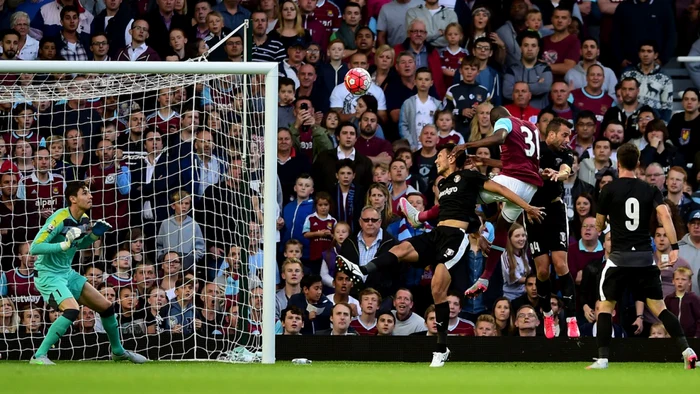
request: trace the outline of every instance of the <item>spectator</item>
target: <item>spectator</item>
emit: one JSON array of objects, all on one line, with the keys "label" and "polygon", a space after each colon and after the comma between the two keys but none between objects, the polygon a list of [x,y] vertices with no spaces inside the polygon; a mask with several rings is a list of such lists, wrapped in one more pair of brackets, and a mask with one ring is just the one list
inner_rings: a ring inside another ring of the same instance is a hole
[{"label": "spectator", "polygon": [[313,213],[314,209],[314,201],[311,195],[314,191],[314,180],[307,174],[301,174],[296,180],[294,191],[296,194],[296,200],[285,205],[283,215],[285,225],[281,241],[283,244],[288,240],[293,238],[301,241],[303,246],[302,260],[308,261],[309,257],[309,240],[303,236],[304,219]]},{"label": "spectator", "polygon": [[293,258],[286,258],[282,264],[281,271],[281,276],[284,283],[284,287],[276,292],[276,317],[280,319],[280,314],[282,310],[286,309],[290,299],[293,295],[301,293],[300,283],[304,275],[303,270],[304,268],[302,263],[299,259]]},{"label": "spectator", "polygon": [[[328,112],[329,108],[329,95],[325,95],[324,90],[318,86],[316,82],[317,80],[316,66],[307,62],[299,67],[298,75],[299,81],[299,87],[296,92],[296,97],[310,97],[312,104],[316,111],[314,115],[317,124],[320,124],[322,120],[323,114]],[[307,58],[311,52],[311,45],[307,50]]]},{"label": "spectator", "polygon": [[[16,60],[19,48],[19,33],[14,30],[5,30],[2,34],[2,52],[0,55],[0,59],[5,60]],[[3,78],[0,82],[4,85],[13,85],[17,79],[17,75],[3,75],[2,78]]]},{"label": "spectator", "polygon": [[25,242],[17,243],[16,254],[19,265],[15,268],[6,272],[0,272],[0,297],[4,297],[9,296],[9,300],[20,310],[27,305],[39,304],[42,299],[34,283],[36,256],[30,255],[29,250],[30,243]]},{"label": "spectator", "polygon": [[333,285],[335,289],[335,293],[328,295],[328,298],[332,304],[347,304],[351,310],[351,317],[356,318],[362,314],[361,306],[359,301],[350,295],[350,293],[353,287],[353,283],[348,275],[337,269],[334,276]]},{"label": "spectator", "polygon": [[42,317],[38,306],[34,305],[28,305],[21,309],[20,315],[21,321],[21,329],[18,333],[18,337],[37,336],[43,336],[42,323]]},{"label": "spectator", "polygon": [[596,116],[591,110],[583,110],[577,116],[575,126],[576,134],[572,139],[570,145],[572,150],[582,159],[590,157],[590,153],[592,150],[594,144],[596,132]]},{"label": "spectator", "polygon": [[58,37],[61,33],[61,25],[63,25],[63,9],[68,6],[77,13],[75,22],[74,20],[73,32],[90,35],[91,31],[91,25],[93,21],[93,16],[91,12],[81,6],[78,0],[58,0],[55,2],[51,2],[43,5],[35,16],[30,16],[31,20],[31,27],[40,31],[44,37]]},{"label": "spectator", "polygon": [[700,299],[695,293],[691,291],[693,272],[686,268],[683,267],[675,269],[673,276],[673,282],[675,289],[675,294],[666,296],[664,300],[668,307],[669,311],[678,317],[681,322],[685,335],[692,338],[697,336],[700,332]]},{"label": "spectator", "polygon": [[87,61],[91,57],[90,46],[90,39],[89,26],[85,32],[81,24],[79,9],[71,5],[67,5],[60,10],[60,18],[62,29],[56,35],[57,52],[64,60],[73,61]]},{"label": "spectator", "polygon": [[304,324],[301,333],[305,335],[311,334],[315,334],[319,331],[325,330],[330,327],[330,323],[331,309],[333,305],[322,293],[322,282],[320,276],[316,275],[307,275],[302,278],[301,283],[302,293],[293,295],[289,300],[289,306],[295,306],[303,312],[303,320]]},{"label": "spectator", "polygon": [[615,167],[611,159],[612,149],[610,140],[604,137],[603,138],[596,140],[593,145],[593,150],[594,154],[593,158],[586,158],[581,161],[578,176],[581,181],[589,184],[595,186],[596,180],[600,178],[604,172]]},{"label": "spectator", "polygon": [[80,307],[80,317],[74,324],[75,329],[80,333],[85,334],[91,333],[95,333],[95,327],[96,323],[95,312],[87,306],[84,305]]},{"label": "spectator", "polygon": [[354,2],[350,2],[344,6],[342,17],[342,21],[336,31],[331,35],[330,40],[340,40],[344,45],[347,52],[357,51],[357,47],[355,41],[356,34],[359,32],[358,28],[360,27],[361,19],[361,8],[359,4]]},{"label": "spectator", "polygon": [[[593,322],[588,322],[583,324],[581,328],[581,337],[597,337],[597,320],[599,311],[599,307],[600,301],[596,301]],[[627,334],[621,326],[614,322],[613,325],[612,338],[626,338]],[[614,309],[612,312],[613,318],[617,314]]]},{"label": "spectator", "polygon": [[[420,149],[414,151],[412,160],[413,164],[410,170],[414,184],[416,189],[427,197],[432,195],[432,186],[437,176],[437,171],[435,161],[438,153],[436,148],[438,144],[438,136],[434,125],[428,124],[421,129],[419,137]],[[452,117],[450,113],[446,113],[445,117],[449,116],[451,122]],[[436,117],[441,116],[441,112],[436,112]],[[432,206],[430,198],[427,203]]]},{"label": "spectator", "polygon": [[301,335],[301,330],[304,328],[303,313],[300,309],[294,306],[290,306],[281,311],[281,318],[283,329],[282,335]]},{"label": "spectator", "polygon": [[339,253],[343,243],[350,234],[350,225],[346,222],[340,221],[333,227],[333,240],[330,247],[325,251],[323,253],[323,259],[321,267],[321,275],[324,286],[328,288],[332,288],[334,287],[333,283],[336,270],[336,258]]},{"label": "spectator", "polygon": [[424,4],[408,9],[406,13],[406,25],[410,25],[413,20],[420,19],[426,23],[427,39],[429,44],[436,48],[443,48],[447,46],[448,42],[443,33],[447,31],[447,27],[452,23],[457,23],[458,19],[457,15],[453,9],[449,7],[445,7],[440,5],[438,0],[426,0]]},{"label": "spectator", "polygon": [[132,258],[130,252],[121,250],[123,251],[117,251],[113,256],[111,263],[111,268],[112,274],[105,276],[105,283],[109,286],[116,289],[117,291],[122,287],[130,287],[134,284],[131,278],[132,264]]},{"label": "spectator", "polygon": [[39,223],[43,224],[54,212],[64,206],[64,191],[66,183],[61,175],[53,174],[50,170],[50,153],[48,149],[39,147],[34,158],[35,166],[31,174],[21,179],[18,184],[17,189],[17,198],[27,201],[33,207],[32,211],[39,215],[36,219]]},{"label": "spectator", "polygon": [[638,81],[640,86],[639,95],[639,100],[642,105],[647,105],[657,111],[662,119],[667,122],[671,119],[673,102],[673,86],[672,79],[661,71],[661,66],[656,62],[659,58],[659,50],[656,42],[650,41],[644,41],[639,47],[639,55],[640,63],[633,68],[623,73],[622,78],[632,77]]},{"label": "spectator", "polygon": [[311,99],[305,95],[297,98],[294,104],[294,123],[290,125],[290,132],[293,138],[295,149],[306,157],[310,163],[315,161],[322,152],[332,149],[332,143],[328,137],[328,131],[317,123],[321,120],[315,112]]},{"label": "spectator", "polygon": [[[91,217],[95,220],[104,219],[111,225],[114,231],[122,230],[128,228],[128,197],[131,187],[131,174],[125,162],[119,160],[116,154],[114,144],[108,140],[102,140],[97,145],[96,156],[99,161],[88,169],[86,175],[92,187],[93,208],[91,210]],[[104,242],[116,242],[116,233],[108,233]]]},{"label": "spectator", "polygon": [[687,220],[691,212],[697,209],[700,209],[700,204],[696,203],[691,197],[690,194],[683,192],[683,186],[687,181],[687,172],[680,166],[674,166],[669,169],[665,184],[667,192],[666,198],[673,202],[678,207],[681,220],[685,223]]},{"label": "spectator", "polygon": [[104,282],[105,275],[102,269],[95,266],[88,266],[85,270],[85,274],[83,275],[87,278],[87,283],[90,283],[93,287],[97,289],[101,287]]},{"label": "spectator", "polygon": [[209,338],[223,335],[225,319],[225,308],[226,304],[222,289],[214,283],[205,283],[205,285],[200,295],[200,300],[201,304],[196,309],[196,317],[201,323],[199,330],[200,334]]},{"label": "spectator", "polygon": [[539,110],[530,105],[531,97],[532,97],[529,88],[529,84],[525,82],[516,82],[513,87],[513,95],[512,93],[513,103],[505,106],[505,107],[514,117],[534,123],[537,123],[537,121]]},{"label": "spectator", "polygon": [[171,206],[174,212],[172,216],[161,224],[158,234],[157,245],[159,257],[173,250],[177,251],[182,255],[183,269],[188,270],[204,256],[205,248],[204,240],[200,226],[189,215],[192,199],[189,193],[181,190],[171,194]]},{"label": "spectator", "polygon": [[[549,96],[550,98],[550,104],[543,109],[551,110],[559,117],[561,117],[573,123],[575,119],[579,119],[579,109],[572,105],[568,100],[570,96],[570,89],[568,84],[564,82],[552,82]],[[595,121],[595,116],[593,116],[593,120]],[[595,132],[595,127],[592,131]]]},{"label": "spectator", "polygon": [[664,338],[671,338],[662,323],[659,322],[652,325],[650,329],[650,333],[649,337],[650,339],[655,338],[653,339]]},{"label": "spectator", "polygon": [[378,47],[375,52],[375,63],[374,71],[371,72],[373,82],[381,88],[386,89],[387,84],[393,77],[389,79],[390,72],[393,73],[393,68],[395,65],[395,61],[396,55],[394,49],[388,45],[385,44]]},{"label": "spectator", "polygon": [[[196,0],[193,5],[194,5],[193,25],[190,30],[186,30],[187,34],[188,40],[193,42],[197,40],[206,38],[209,34],[207,23],[207,16],[212,10],[212,6],[208,0]],[[250,17],[253,21],[254,36],[255,38],[255,25],[256,21],[255,17]],[[267,33],[267,17],[265,20],[265,30]]]},{"label": "spectator", "polygon": [[[340,115],[341,121],[347,121],[352,119],[356,112],[357,103],[359,96],[350,93],[346,88],[344,83],[339,83],[332,91],[330,99],[330,109],[337,111]],[[386,111],[387,109],[386,98],[382,89],[376,83],[371,85],[366,94],[373,96],[377,99],[378,105],[378,115],[382,121],[386,121]],[[367,55],[361,53],[355,53],[350,57],[349,68],[359,68],[368,69]]]},{"label": "spectator", "polygon": [[[442,75],[442,67],[438,51],[431,45],[426,42],[426,24],[420,19],[414,19],[408,26],[407,31],[410,37],[401,43],[395,45],[394,48],[398,59],[400,53],[406,51],[414,55],[416,68],[428,67],[433,75]],[[438,78],[434,82],[435,89],[438,97],[444,97],[446,89],[442,79]],[[478,67],[478,62],[473,63]]]},{"label": "spectator", "polygon": [[599,239],[600,234],[595,227],[595,217],[591,216],[587,216],[581,221],[580,232],[581,236],[578,242],[570,242],[568,249],[568,263],[569,271],[574,279],[577,286],[581,284],[583,277],[583,272],[587,264],[594,260],[601,260],[604,255],[604,251],[603,246]]},{"label": "spectator", "polygon": [[[132,281],[135,286],[135,289],[138,293],[141,299],[139,304],[143,306],[144,305],[148,295],[154,287],[157,287],[157,279],[155,267],[151,262],[147,262],[145,263],[137,263],[134,272]],[[134,261],[132,256],[132,262]]]},{"label": "spectator", "polygon": [[112,58],[116,58],[120,49],[126,47],[128,42],[132,42],[131,32],[134,20],[131,14],[131,10],[129,6],[122,6],[123,0],[104,0],[105,9],[94,16],[90,30],[93,34],[93,39],[96,33],[104,32],[103,36],[107,39],[106,49],[110,49],[109,56]]},{"label": "spectator", "polygon": [[[327,56],[327,61],[320,64],[317,70],[317,83],[314,87],[319,94],[326,97],[330,97],[334,87],[344,82],[345,76],[349,70],[348,65],[343,60],[343,55],[345,47],[341,40],[334,40],[328,45]],[[329,107],[327,102],[323,112],[328,112]],[[379,58],[381,53],[377,50],[375,58]],[[392,57],[392,66],[393,64],[393,51],[388,50]],[[325,101],[329,100],[326,98]]]},{"label": "spectator", "polygon": [[699,107],[700,92],[695,88],[687,88],[682,95],[682,101],[683,111],[674,114],[668,124],[669,138],[672,143],[679,148],[680,151],[686,159],[693,160],[696,152],[700,151],[700,138],[695,130],[700,130]]},{"label": "spectator", "polygon": [[573,104],[580,110],[591,110],[596,116],[596,125],[599,127],[607,110],[613,106],[615,100],[606,94],[602,87],[605,81],[604,71],[603,67],[597,64],[593,64],[587,68],[586,78],[587,82],[586,86],[580,89],[573,90],[571,94],[573,99]]},{"label": "spectator", "polygon": [[109,54],[110,48],[108,38],[106,34],[100,33],[94,33],[91,38],[91,44],[90,49],[92,53],[92,61],[110,61],[112,60]]},{"label": "spectator", "polygon": [[225,174],[225,165],[223,160],[213,153],[214,147],[212,133],[209,131],[201,130],[196,133],[196,138],[194,142],[195,150],[195,171],[198,171],[197,177],[199,181],[197,192],[197,196],[201,197],[206,189],[211,185],[218,184]]},{"label": "spectator", "polygon": [[599,287],[600,279],[603,268],[607,261],[611,248],[611,233],[609,230],[604,236],[603,248],[605,253],[602,259],[590,261],[583,270],[581,284],[577,293],[582,306],[583,318],[589,323],[594,323],[597,318],[595,310],[599,295]]},{"label": "spectator", "polygon": [[506,251],[501,258],[504,285],[503,290],[504,297],[513,300],[522,296],[525,292],[525,287],[526,279],[530,273],[531,269],[526,247],[527,243],[527,234],[523,226],[517,223],[512,225],[509,231]]},{"label": "spectator", "polygon": [[[491,58],[493,53],[491,40],[485,37],[481,37],[476,39],[473,47],[474,55],[479,61],[479,73],[476,80],[476,83],[486,88],[488,92],[489,100],[492,104],[497,106],[501,105],[502,76],[500,72],[488,64]],[[454,82],[459,82],[459,76],[454,78]]]},{"label": "spectator", "polygon": [[407,39],[406,19],[402,16],[407,15],[409,9],[420,6],[423,2],[420,0],[394,0],[382,6],[378,16],[377,22],[378,44],[381,45],[387,44],[393,47]]},{"label": "spectator", "polygon": [[520,45],[517,41],[518,34],[527,29],[525,25],[526,17],[528,10],[528,3],[524,0],[515,0],[511,2],[509,18],[496,32],[499,38],[504,42],[506,55],[504,65],[509,66],[518,63],[522,57]]},{"label": "spectator", "polygon": [[643,107],[639,100],[640,86],[640,81],[630,76],[623,78],[620,82],[620,94],[622,98],[621,102],[618,103],[618,108],[622,111],[626,121],[625,133],[626,138],[638,138],[642,136],[644,130],[638,130],[638,120],[640,112]]},{"label": "spectator", "polygon": [[400,289],[396,291],[393,302],[394,310],[391,311],[395,318],[395,326],[393,331],[393,335],[398,336],[405,336],[424,331],[426,326],[425,319],[412,312],[413,304],[413,294],[407,289]]},{"label": "spectator", "polygon": [[521,57],[518,62],[508,67],[505,75],[503,78],[503,96],[509,100],[514,100],[514,87],[517,82],[523,82],[528,85],[531,95],[531,106],[537,109],[541,109],[547,106],[548,102],[547,96],[548,96],[553,77],[551,69],[547,64],[539,60],[540,46],[540,38],[537,33],[529,31],[525,31],[518,36],[518,44],[520,47]]},{"label": "spectator", "polygon": [[646,182],[659,188],[663,192],[665,193],[665,188],[666,178],[663,167],[659,163],[653,162],[646,167],[645,178]]},{"label": "spectator", "polygon": [[[317,190],[329,192],[333,197],[334,185],[339,179],[336,178],[337,170],[336,165],[340,160],[347,159],[351,160],[352,164],[352,172],[356,175],[357,185],[370,184],[372,177],[372,163],[370,159],[356,151],[355,146],[357,139],[357,128],[351,123],[345,122],[340,124],[335,133],[339,143],[337,149],[330,149],[320,153],[313,165],[313,171]],[[333,214],[333,216],[340,220],[345,220],[344,217]]]},{"label": "spectator", "polygon": [[527,305],[533,308],[537,308],[539,300],[538,298],[536,286],[536,273],[531,271],[527,276],[525,282],[525,293],[511,301],[512,305],[512,310],[517,311],[523,306]]},{"label": "spectator", "polygon": [[358,335],[365,336],[371,336],[379,334],[377,326],[378,320],[376,316],[377,311],[382,301],[381,295],[375,290],[371,288],[366,288],[359,293],[360,303],[360,313],[357,319],[355,319],[350,322],[350,326]]},{"label": "spectator", "polygon": [[378,117],[376,113],[367,109],[361,116],[359,125],[360,135],[355,145],[357,152],[367,157],[375,164],[383,163],[387,164],[392,160],[393,152],[391,143],[376,136],[378,124]]},{"label": "spectator", "polygon": [[349,335],[359,335],[350,325],[352,318],[352,310],[351,306],[344,302],[341,302],[334,305],[331,309],[331,324],[332,328],[326,330],[318,331],[314,334],[321,335],[342,335],[340,336]]},{"label": "spectator", "polygon": [[422,147],[419,141],[419,137],[424,127],[429,126],[434,129],[432,115],[436,113],[441,104],[439,100],[429,95],[429,91],[433,84],[433,78],[429,69],[425,68],[421,68],[415,72],[415,87],[417,90],[417,94],[408,98],[401,106],[399,119],[399,133],[401,137],[407,139],[413,151],[417,150]]},{"label": "spectator", "polygon": [[438,331],[437,330],[435,306],[436,305],[432,304],[424,311],[424,323],[426,330],[414,333],[408,334],[411,335],[432,336],[436,336]]},{"label": "spectator", "polygon": [[[285,0],[280,3],[277,27],[271,34],[272,37],[282,43],[284,47],[289,48],[295,42],[301,42],[305,49],[311,40],[311,33],[305,30],[302,23],[301,13],[296,3],[291,0]],[[243,19],[246,19],[250,16],[246,16],[240,19],[239,25]],[[237,0],[228,0],[231,1],[239,1]]]},{"label": "spectator", "polygon": [[[146,41],[149,47],[155,51],[160,59],[165,59],[170,50],[169,45],[169,32],[176,28],[185,31],[192,27],[191,20],[187,17],[174,12],[174,1],[168,0],[156,0],[156,4],[146,16],[144,27],[148,27]],[[136,21],[135,19],[131,29],[132,39],[136,32],[133,26]]]},{"label": "spectator", "polygon": [[514,324],[518,331],[518,336],[523,337],[533,337],[537,336],[537,327],[539,327],[540,322],[536,313],[535,307],[531,305],[522,305],[517,309],[515,322]]},{"label": "spectator", "polygon": [[412,193],[417,193],[417,190],[407,183],[407,178],[409,174],[406,162],[401,159],[396,158],[392,160],[390,165],[391,183],[389,184],[389,188],[391,195],[391,204],[393,215],[400,215],[399,206],[399,201],[401,197],[404,197]]},{"label": "spectator", "polygon": [[17,58],[21,60],[36,60],[39,49],[39,41],[31,36],[29,35],[30,29],[30,19],[26,12],[16,11],[11,15],[10,20],[9,28],[15,30],[19,35],[17,54]]},{"label": "spectator", "polygon": [[175,281],[175,297],[160,310],[159,314],[162,319],[162,323],[163,329],[171,331],[174,334],[180,334],[186,337],[192,335],[201,323],[200,319],[195,319],[195,311],[193,299],[195,291],[193,281],[181,276]]},{"label": "spectator", "polygon": [[438,51],[439,52],[442,64],[443,78],[446,86],[451,86],[454,78],[463,58],[467,56],[469,52],[460,46],[460,45],[464,38],[462,27],[457,23],[451,23],[444,28],[444,33],[446,45]]},{"label": "spectator", "polygon": [[377,336],[390,336],[394,335],[394,330],[396,326],[396,318],[391,311],[379,311],[377,319]]},{"label": "spectator", "polygon": [[[241,248],[237,246],[230,246],[228,249],[228,253],[213,276],[217,283],[224,286],[224,295],[229,299],[233,299],[238,293],[240,289],[240,272],[242,263],[241,260]],[[218,252],[218,248],[214,248],[214,251]],[[301,253],[299,250],[299,256]]]},{"label": "spectator", "polygon": [[226,57],[225,61],[234,62],[243,62],[243,40],[242,36],[238,34],[235,34],[230,37],[226,39],[224,46],[224,52],[226,53]]},{"label": "spectator", "polygon": [[469,124],[476,114],[476,108],[479,104],[488,100],[488,91],[482,86],[476,84],[476,80],[479,70],[479,60],[472,56],[467,56],[462,61],[460,68],[460,72],[462,79],[459,83],[448,88],[444,98],[442,108],[452,112],[456,119],[455,129],[465,137],[469,134]]},{"label": "spectator", "polygon": [[481,315],[477,320],[475,328],[475,336],[480,337],[494,337],[499,335],[498,327],[496,321],[492,316],[488,315]]},{"label": "spectator", "polygon": [[281,127],[278,130],[277,156],[278,160],[277,171],[282,188],[283,198],[283,202],[288,202],[295,198],[293,189],[296,183],[296,179],[303,173],[307,173],[311,172],[311,165],[307,156],[298,154],[292,144],[292,136],[289,129]]},{"label": "spectator", "polygon": [[580,89],[587,85],[586,79],[587,71],[590,66],[594,64],[600,65],[604,71],[604,83],[602,88],[613,100],[616,98],[615,91],[615,86],[619,83],[613,70],[605,66],[597,60],[600,55],[600,52],[597,39],[588,37],[581,44],[581,60],[571,69],[567,72],[564,78],[564,82],[568,83],[573,89]]},{"label": "spectator", "polygon": [[685,159],[676,147],[669,140],[669,134],[665,124],[661,119],[656,119],[649,122],[646,127],[644,137],[648,144],[641,149],[640,160],[640,164],[645,167],[654,162],[659,163],[662,167],[664,172],[667,172],[670,167],[675,166],[681,166],[687,163]]},{"label": "spectator", "polygon": [[13,159],[13,163],[22,177],[30,176],[36,170],[34,163],[35,160],[34,151],[31,144],[25,139],[19,139],[12,150],[11,156]]},{"label": "spectator", "polygon": [[569,27],[572,21],[572,10],[561,5],[553,11],[551,20],[554,32],[552,35],[548,36],[543,39],[543,47],[542,58],[551,68],[555,81],[563,81],[566,73],[574,67],[579,59],[581,46],[577,36],[569,33]]},{"label": "spectator", "polygon": [[628,66],[635,63],[638,58],[637,50],[643,42],[654,41],[662,48],[659,58],[659,64],[665,64],[673,56],[676,45],[676,28],[672,8],[666,3],[651,1],[622,2],[614,9],[613,24],[613,30],[610,34],[613,58],[617,67],[622,70]]},{"label": "spectator", "polygon": [[142,308],[138,308],[138,294],[130,287],[122,287],[119,289],[118,300],[118,310],[117,319],[120,331],[124,335],[144,336],[147,332],[146,321],[147,312]]},{"label": "spectator", "polygon": [[[679,241],[679,258],[683,259],[689,263],[693,273],[699,277],[700,267],[700,210],[694,210],[689,216],[687,224],[688,233]],[[700,278],[696,284],[700,289]]]},{"label": "spectator", "polygon": [[341,18],[340,8],[330,1],[325,1],[321,4],[317,4],[316,0],[302,0],[298,2],[303,28],[310,32],[310,37],[313,42],[320,43],[319,49],[325,52],[331,33],[339,29]]},{"label": "spectator", "polygon": [[451,291],[447,297],[447,301],[449,304],[449,316],[448,335],[453,336],[474,336],[474,323],[468,320],[458,317],[462,309],[462,301],[463,297],[458,291]]},{"label": "spectator", "polygon": [[278,127],[282,128],[286,128],[295,121],[294,109],[295,95],[295,81],[286,77],[280,77],[278,84],[279,85],[278,94],[279,98],[278,103]]}]

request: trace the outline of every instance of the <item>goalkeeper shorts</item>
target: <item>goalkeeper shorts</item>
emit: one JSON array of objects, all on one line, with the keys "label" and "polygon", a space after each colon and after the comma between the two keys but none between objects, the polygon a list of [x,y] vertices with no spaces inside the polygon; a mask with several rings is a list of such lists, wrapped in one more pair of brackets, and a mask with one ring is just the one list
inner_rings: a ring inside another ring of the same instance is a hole
[{"label": "goalkeeper shorts", "polygon": [[62,273],[46,272],[36,272],[34,281],[37,289],[47,304],[56,310],[59,310],[58,306],[66,299],[73,298],[77,301],[80,297],[84,285],[88,280],[74,270],[70,270]]}]

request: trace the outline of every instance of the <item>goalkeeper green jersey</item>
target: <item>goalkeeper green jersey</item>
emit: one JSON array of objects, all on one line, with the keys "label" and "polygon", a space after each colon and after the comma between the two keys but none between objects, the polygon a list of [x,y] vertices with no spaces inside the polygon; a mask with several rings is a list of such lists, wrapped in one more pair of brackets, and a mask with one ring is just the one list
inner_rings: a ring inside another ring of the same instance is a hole
[{"label": "goalkeeper green jersey", "polygon": [[[58,210],[49,217],[36,236],[30,247],[30,254],[38,256],[35,266],[36,270],[42,273],[46,272],[51,273],[63,273],[72,269],[71,264],[75,254],[79,250],[87,247],[94,242],[98,238],[88,233],[90,226],[90,218],[84,213],[80,219],[75,219],[68,208],[63,208]],[[82,232],[81,237],[73,241],[71,247],[63,251],[60,244],[66,240],[65,236],[68,230],[73,227],[78,227]]]}]

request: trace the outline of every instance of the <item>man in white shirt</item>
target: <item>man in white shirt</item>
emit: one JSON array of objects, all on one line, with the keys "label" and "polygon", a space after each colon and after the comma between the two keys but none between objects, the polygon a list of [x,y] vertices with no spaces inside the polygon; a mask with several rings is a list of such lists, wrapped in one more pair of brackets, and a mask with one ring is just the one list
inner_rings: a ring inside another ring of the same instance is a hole
[{"label": "man in white shirt", "polygon": [[[344,83],[340,83],[332,91],[330,99],[330,108],[340,113],[340,121],[349,121],[355,116],[357,101],[361,96],[354,95],[349,92]],[[386,98],[383,90],[377,85],[372,83],[366,94],[373,96],[377,99],[378,105],[378,115],[382,122],[387,121],[387,115]],[[362,53],[355,53],[350,57],[349,68],[359,68],[368,69],[369,65],[368,60],[366,55]]]},{"label": "man in white shirt", "polygon": [[425,331],[425,322],[423,318],[412,312],[413,304],[413,296],[409,289],[400,289],[396,292],[393,303],[395,310],[391,310],[396,319],[393,335],[398,336],[405,336],[413,334],[413,333]]}]

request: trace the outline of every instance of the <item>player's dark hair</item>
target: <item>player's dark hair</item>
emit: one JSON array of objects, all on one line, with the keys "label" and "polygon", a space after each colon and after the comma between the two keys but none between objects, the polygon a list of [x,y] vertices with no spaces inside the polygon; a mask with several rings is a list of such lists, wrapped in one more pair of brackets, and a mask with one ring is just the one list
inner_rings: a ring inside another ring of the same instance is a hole
[{"label": "player's dark hair", "polygon": [[[446,143],[448,144],[444,144],[437,147],[437,151],[440,152],[444,150],[446,150],[448,155],[452,153],[452,152],[456,147],[456,145],[452,143]],[[466,155],[462,153],[460,153],[455,159],[455,163],[458,169],[459,168],[460,169],[464,167],[464,163],[466,162]]]},{"label": "player's dark hair", "polygon": [[302,290],[306,288],[307,289],[308,289],[316,283],[322,282],[322,279],[320,275],[312,274],[310,275],[305,275],[302,279],[300,283],[300,286]]},{"label": "player's dark hair", "polygon": [[572,128],[572,124],[567,120],[563,118],[559,117],[556,117],[550,121],[547,127],[545,135],[546,136],[553,132],[558,133],[561,127],[564,126],[570,129]]},{"label": "player's dark hair", "polygon": [[633,171],[635,170],[639,161],[640,153],[638,148],[634,145],[630,143],[626,143],[617,148],[617,159],[618,165],[622,168],[626,170]]},{"label": "player's dark hair", "polygon": [[353,160],[349,159],[343,159],[336,162],[336,175],[342,168],[347,167],[348,167],[353,171],[351,172],[355,173],[355,164]]},{"label": "player's dark hair", "polygon": [[72,181],[68,182],[65,190],[64,196],[69,208],[71,204],[70,201],[70,197],[74,196],[77,197],[80,190],[84,188],[89,188],[88,182],[82,181]]},{"label": "player's dark hair", "polygon": [[303,313],[299,307],[293,305],[289,305],[289,306],[281,311],[280,315],[281,319],[280,319],[283,323],[286,318],[287,315],[290,314],[299,316],[303,317]]}]

